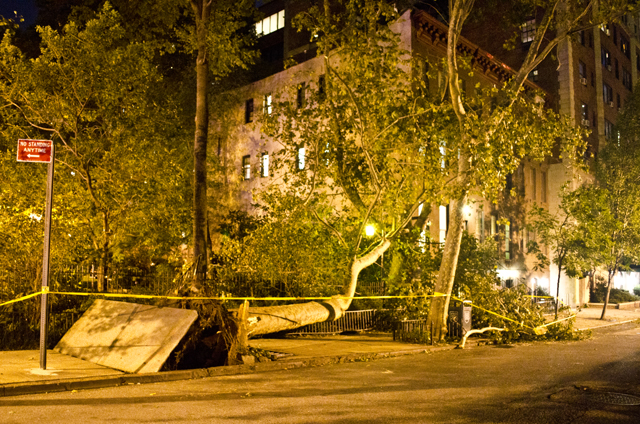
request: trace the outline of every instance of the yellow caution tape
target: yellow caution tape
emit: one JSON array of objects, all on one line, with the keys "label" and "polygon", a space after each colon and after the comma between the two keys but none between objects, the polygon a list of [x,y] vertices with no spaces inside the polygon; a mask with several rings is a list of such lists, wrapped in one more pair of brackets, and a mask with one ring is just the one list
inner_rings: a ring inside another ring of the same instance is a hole
[{"label": "yellow caution tape", "polygon": [[0,303],[0,307],[6,305],[23,301],[34,297],[39,295],[43,293],[41,290],[40,292],[38,292],[25,296],[12,300],[2,303]]},{"label": "yellow caution tape", "polygon": [[[42,287],[42,291],[25,296],[9,301],[0,304],[2,306],[19,302],[46,293],[57,295],[86,296],[98,296],[116,298],[160,299],[177,300],[249,300],[254,301],[261,300],[284,301],[310,300],[357,299],[398,299],[425,298],[446,297],[447,295],[443,293],[436,292],[430,295],[364,296],[355,296],[351,297],[343,296],[336,296],[330,297],[326,296],[308,297],[242,297],[226,296],[208,297],[186,296],[165,296],[136,294],[114,293],[63,292],[49,291],[49,287]],[[506,316],[497,313],[471,303],[471,306],[498,317],[515,323],[522,327],[533,330],[535,334],[540,335],[545,334],[547,326],[575,317],[575,315],[565,318],[533,328]],[[451,296],[452,299],[463,302],[465,301],[455,296]]]}]

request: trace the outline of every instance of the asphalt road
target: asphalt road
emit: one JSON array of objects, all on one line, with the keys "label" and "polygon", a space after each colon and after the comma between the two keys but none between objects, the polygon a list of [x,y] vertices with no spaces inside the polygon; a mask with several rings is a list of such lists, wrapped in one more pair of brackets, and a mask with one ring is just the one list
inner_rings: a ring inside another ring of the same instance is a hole
[{"label": "asphalt road", "polygon": [[[275,372],[72,392],[0,398],[0,423],[50,423],[54,424],[93,423],[390,423],[640,423],[640,405],[628,405],[640,402],[640,325],[633,324],[602,331],[588,341],[522,344],[513,347],[483,347],[408,356],[381,360]],[[617,393],[636,396],[613,395]]]}]

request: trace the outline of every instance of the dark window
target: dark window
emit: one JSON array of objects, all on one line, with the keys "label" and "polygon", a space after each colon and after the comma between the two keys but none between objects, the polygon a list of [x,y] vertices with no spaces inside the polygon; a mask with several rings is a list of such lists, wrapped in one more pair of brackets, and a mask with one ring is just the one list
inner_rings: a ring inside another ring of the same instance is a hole
[{"label": "dark window", "polygon": [[426,60],[424,63],[424,69],[423,80],[425,87],[425,89],[428,93],[430,85],[429,84],[429,76],[430,66],[428,62]]},{"label": "dark window", "polygon": [[632,77],[630,73],[624,68],[622,70],[622,81],[624,86],[630,91],[632,91]]},{"label": "dark window", "polygon": [[589,36],[589,47],[592,48],[593,48],[593,35],[590,31]]},{"label": "dark window", "polygon": [[324,99],[325,95],[326,86],[325,75],[320,75],[318,81],[318,94],[320,99]]},{"label": "dark window", "polygon": [[585,35],[584,31],[580,31],[579,33],[578,31],[578,40],[581,45],[585,46]]},{"label": "dark window", "polygon": [[610,104],[608,105],[613,106],[613,92],[612,87],[605,83],[603,83],[603,99],[605,104]]},{"label": "dark window", "polygon": [[586,78],[586,73],[587,73],[586,69],[586,65],[581,61],[579,61],[578,65],[580,78],[581,77]]},{"label": "dark window", "polygon": [[613,39],[614,45],[617,45],[617,27],[616,25],[612,25],[613,29]]},{"label": "dark window", "polygon": [[606,119],[604,121],[604,128],[605,138],[610,141],[613,137],[614,133],[614,126],[611,122]]},{"label": "dark window", "polygon": [[297,90],[297,106],[299,109],[304,107],[305,105],[305,94],[306,88],[305,83],[302,83],[298,85]]},{"label": "dark window", "polygon": [[621,108],[621,99],[620,94],[616,94],[617,107],[618,109]]},{"label": "dark window", "polygon": [[636,67],[639,72],[640,70],[640,52],[637,52],[636,59]]},{"label": "dark window", "polygon": [[250,99],[245,101],[245,123],[249,123],[253,121],[253,116],[254,104],[253,99]]},{"label": "dark window", "polygon": [[614,69],[615,67],[615,75],[616,79],[619,79],[619,63],[618,59],[615,59],[614,64],[615,64]]},{"label": "dark window", "polygon": [[592,113],[592,125],[594,128],[597,127],[597,122],[596,113],[594,110]]},{"label": "dark window", "polygon": [[595,73],[591,72],[591,86],[594,87],[595,85],[595,79],[594,74]]}]

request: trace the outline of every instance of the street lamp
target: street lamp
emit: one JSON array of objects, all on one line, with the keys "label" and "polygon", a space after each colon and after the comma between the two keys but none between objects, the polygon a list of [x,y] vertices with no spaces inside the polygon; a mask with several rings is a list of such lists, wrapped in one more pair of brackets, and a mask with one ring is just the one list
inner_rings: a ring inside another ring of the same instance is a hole
[{"label": "street lamp", "polygon": [[365,227],[365,235],[368,237],[372,237],[374,234],[375,236],[375,227],[372,225],[370,224]]}]

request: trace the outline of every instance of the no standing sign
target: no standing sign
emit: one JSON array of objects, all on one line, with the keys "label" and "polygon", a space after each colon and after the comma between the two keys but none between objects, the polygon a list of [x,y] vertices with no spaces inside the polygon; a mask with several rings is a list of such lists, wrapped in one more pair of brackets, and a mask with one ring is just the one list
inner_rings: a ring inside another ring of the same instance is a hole
[{"label": "no standing sign", "polygon": [[50,140],[39,140],[22,139],[18,140],[17,161],[20,162],[35,162],[50,163],[52,156],[52,148],[53,142]]}]

